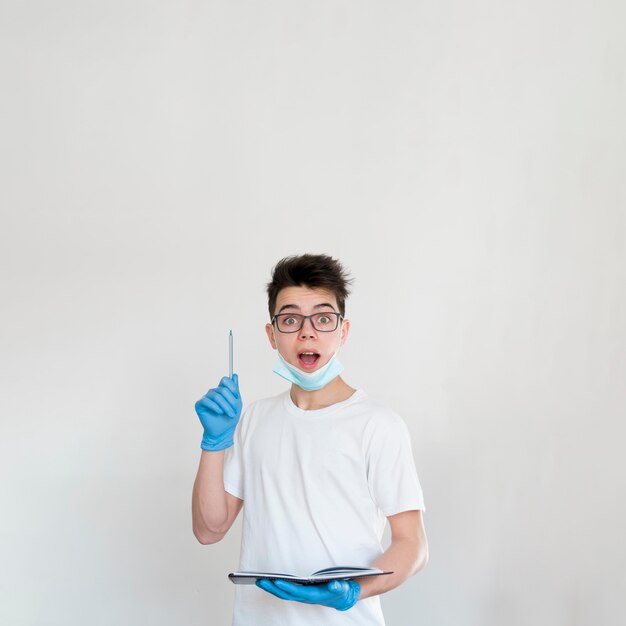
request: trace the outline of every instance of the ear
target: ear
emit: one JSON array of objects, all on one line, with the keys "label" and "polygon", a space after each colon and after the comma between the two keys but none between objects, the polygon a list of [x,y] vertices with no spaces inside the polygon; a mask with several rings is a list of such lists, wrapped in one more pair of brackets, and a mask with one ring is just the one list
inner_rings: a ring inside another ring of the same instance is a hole
[{"label": "ear", "polygon": [[266,333],[273,349],[276,351],[277,347],[274,335],[274,330],[272,324],[267,323],[265,327]]},{"label": "ear", "polygon": [[347,339],[349,333],[350,327],[350,321],[346,319],[344,321],[343,319],[342,334],[341,345],[342,347],[345,343]]}]

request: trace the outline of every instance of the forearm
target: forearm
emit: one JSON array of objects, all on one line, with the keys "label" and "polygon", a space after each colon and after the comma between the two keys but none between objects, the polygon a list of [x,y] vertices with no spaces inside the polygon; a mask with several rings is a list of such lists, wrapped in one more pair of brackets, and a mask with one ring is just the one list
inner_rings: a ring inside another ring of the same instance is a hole
[{"label": "forearm", "polygon": [[224,450],[211,452],[203,450],[201,456],[198,470],[193,489],[192,502],[192,508],[193,530],[196,537],[202,542],[209,542],[222,532],[222,528],[228,519],[228,510],[226,493],[224,489],[223,478]]},{"label": "forearm", "polygon": [[389,547],[372,565],[385,571],[393,571],[394,574],[357,579],[361,586],[360,599],[384,593],[397,587],[411,576],[425,567],[428,559],[427,546],[425,542],[414,538],[404,537],[393,539]]}]

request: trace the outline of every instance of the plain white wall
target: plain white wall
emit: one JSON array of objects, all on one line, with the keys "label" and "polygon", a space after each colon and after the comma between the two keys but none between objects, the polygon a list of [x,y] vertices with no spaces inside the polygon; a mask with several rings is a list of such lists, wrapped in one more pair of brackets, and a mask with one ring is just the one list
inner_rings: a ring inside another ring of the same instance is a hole
[{"label": "plain white wall", "polygon": [[200,427],[192,406],[227,370],[227,329],[235,329],[236,364],[245,401],[280,392],[285,385],[270,371],[275,360],[264,333],[265,288],[273,264],[288,253],[323,252],[339,257],[357,279],[347,307],[353,330],[342,354],[346,380],[399,412],[409,425],[426,501],[431,562],[425,571],[382,598],[389,626],[586,626],[622,624],[625,608],[625,429],[626,137],[625,10],[623,2],[503,1],[462,2],[281,1],[0,2],[1,396],[0,623],[15,626],[230,624],[233,589],[225,575],[237,566],[239,525],[220,545],[201,547],[191,533],[190,494],[199,456]]}]

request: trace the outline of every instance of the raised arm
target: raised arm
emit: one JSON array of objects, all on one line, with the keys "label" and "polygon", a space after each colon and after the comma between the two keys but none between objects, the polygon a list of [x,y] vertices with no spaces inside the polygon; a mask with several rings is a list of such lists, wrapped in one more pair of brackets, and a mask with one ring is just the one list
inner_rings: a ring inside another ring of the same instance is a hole
[{"label": "raised arm", "polygon": [[192,515],[194,536],[203,544],[214,543],[222,539],[232,525],[243,505],[242,500],[225,491],[223,482],[224,450],[233,445],[233,435],[241,414],[242,404],[238,383],[238,377],[235,373],[232,378],[223,377],[218,387],[211,389],[196,403],[195,408],[204,430],[201,446],[202,450],[199,467],[194,485],[192,499]]}]

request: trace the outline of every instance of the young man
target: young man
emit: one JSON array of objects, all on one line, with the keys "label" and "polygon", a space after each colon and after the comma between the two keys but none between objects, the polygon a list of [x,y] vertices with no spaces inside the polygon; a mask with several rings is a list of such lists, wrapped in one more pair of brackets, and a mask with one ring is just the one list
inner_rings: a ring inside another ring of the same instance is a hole
[{"label": "young man", "polygon": [[[259,580],[258,587],[237,585],[233,626],[256,626],[385,625],[378,595],[395,588],[426,565],[428,551],[422,516],[424,506],[406,425],[393,411],[373,404],[363,390],[350,387],[340,376],[343,368],[336,356],[349,335],[350,323],[344,316],[349,281],[340,263],[327,255],[304,255],[284,258],[276,266],[267,288],[270,322],[266,327],[268,338],[279,359],[273,371],[293,384],[288,392],[249,404],[240,419],[242,404],[237,375],[226,377],[195,404],[197,413],[204,428],[200,464],[193,491],[193,531],[201,544],[215,543],[225,536],[243,506],[244,515],[239,569],[306,574],[331,566],[373,566],[394,574],[303,587],[286,581]],[[380,542],[386,521],[391,525],[391,544],[384,553]]]}]

